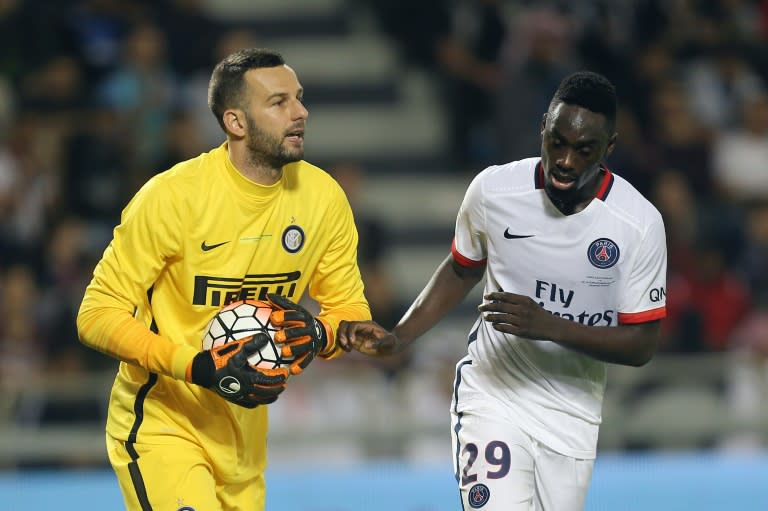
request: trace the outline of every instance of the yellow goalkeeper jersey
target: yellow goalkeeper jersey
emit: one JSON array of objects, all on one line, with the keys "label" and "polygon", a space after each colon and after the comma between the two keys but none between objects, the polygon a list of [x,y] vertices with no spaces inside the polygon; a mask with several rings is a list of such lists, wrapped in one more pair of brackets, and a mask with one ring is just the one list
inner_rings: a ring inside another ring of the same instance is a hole
[{"label": "yellow goalkeeper jersey", "polygon": [[356,259],[357,233],[348,200],[337,182],[320,169],[302,160],[285,166],[280,181],[271,186],[261,186],[242,176],[230,161],[226,144],[178,165],[150,179],[123,210],[122,217],[86,291],[77,318],[82,343],[122,360],[111,393],[106,433],[125,442],[164,444],[179,436],[199,444],[207,451],[216,471],[224,481],[239,481],[266,467],[267,406],[247,409],[234,405],[210,391],[184,381],[186,368],[202,347],[204,328],[224,303],[247,298],[263,299],[268,291],[283,294],[297,302],[305,292],[321,306],[319,316],[327,320],[335,331],[340,321],[371,319]]}]

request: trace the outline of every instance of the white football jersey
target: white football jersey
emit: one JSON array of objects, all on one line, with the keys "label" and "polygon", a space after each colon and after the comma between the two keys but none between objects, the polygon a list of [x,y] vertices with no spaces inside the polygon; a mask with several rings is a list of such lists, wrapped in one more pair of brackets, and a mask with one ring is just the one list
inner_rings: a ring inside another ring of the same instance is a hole
[{"label": "white football jersey", "polygon": [[[478,174],[468,188],[457,218],[453,250],[454,259],[463,266],[475,266],[487,263],[485,292],[501,290],[529,296],[551,313],[586,325],[607,327],[656,320],[665,316],[666,248],[663,220],[657,209],[626,181],[604,168],[598,196],[582,211],[566,216],[554,207],[544,191],[544,175],[539,158],[531,158],[488,168]],[[456,407],[460,412],[462,396],[485,395],[498,405],[498,414],[506,414],[538,441],[563,454],[579,458],[595,457],[607,364],[549,341],[530,340],[497,331],[480,317],[469,337],[468,356],[458,364]]]}]

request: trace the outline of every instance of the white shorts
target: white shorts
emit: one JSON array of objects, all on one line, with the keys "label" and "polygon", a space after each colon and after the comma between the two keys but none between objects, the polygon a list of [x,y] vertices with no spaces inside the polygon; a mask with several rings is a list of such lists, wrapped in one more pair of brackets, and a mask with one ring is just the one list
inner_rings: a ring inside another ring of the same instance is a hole
[{"label": "white shorts", "polygon": [[471,406],[458,414],[453,406],[451,416],[454,469],[461,496],[463,511],[478,509],[488,511],[582,511],[592,474],[594,459],[578,459],[560,454],[541,444],[510,421],[503,419],[499,413],[494,413],[493,403],[484,402],[479,394],[473,393]]}]

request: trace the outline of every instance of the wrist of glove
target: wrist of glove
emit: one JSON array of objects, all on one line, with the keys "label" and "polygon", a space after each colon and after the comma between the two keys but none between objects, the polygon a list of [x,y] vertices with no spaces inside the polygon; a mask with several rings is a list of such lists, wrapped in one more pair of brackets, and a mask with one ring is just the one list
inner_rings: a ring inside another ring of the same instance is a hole
[{"label": "wrist of glove", "polygon": [[275,294],[267,294],[267,298],[275,310],[271,313],[270,320],[272,324],[282,328],[275,333],[274,340],[282,345],[283,356],[296,357],[290,368],[291,374],[297,374],[303,371],[318,355],[322,357],[331,355],[336,347],[332,330],[329,324],[323,320],[315,317],[306,309],[285,297]]},{"label": "wrist of glove", "polygon": [[188,369],[188,380],[195,384],[212,390],[228,401],[247,408],[273,403],[285,388],[287,371],[283,369],[272,370],[255,368],[249,364],[248,358],[260,350],[270,340],[266,334],[261,333],[252,337],[228,343],[199,353],[195,356]]}]

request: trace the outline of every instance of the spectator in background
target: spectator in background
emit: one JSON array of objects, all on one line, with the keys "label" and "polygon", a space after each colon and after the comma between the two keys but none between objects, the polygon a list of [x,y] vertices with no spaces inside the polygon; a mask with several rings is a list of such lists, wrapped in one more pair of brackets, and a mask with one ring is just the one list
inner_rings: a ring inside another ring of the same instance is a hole
[{"label": "spectator in background", "polygon": [[708,127],[720,130],[729,130],[737,127],[743,103],[748,99],[765,91],[765,85],[760,77],[751,67],[745,56],[745,49],[743,45],[732,42],[722,42],[686,66],[685,77],[686,82],[685,87],[694,116]]},{"label": "spectator in background", "polygon": [[[0,276],[1,288],[0,301],[0,310],[4,319],[0,332],[0,388],[11,395],[23,389],[24,385],[33,383],[42,378],[47,360],[47,349],[43,333],[40,300],[40,290],[36,281],[34,269],[22,264],[10,265]],[[3,401],[8,400],[5,393]],[[8,399],[12,403],[14,399]]]},{"label": "spectator in background", "polygon": [[79,365],[84,369],[115,368],[116,364],[111,360],[87,349],[79,343],[62,342],[61,339],[77,339],[77,331],[72,320],[76,315],[85,289],[92,276],[91,270],[95,265],[108,242],[111,231],[102,231],[75,217],[64,217],[57,220],[44,246],[43,253],[43,268],[39,273],[41,292],[39,303],[41,317],[48,339],[46,350],[52,363],[72,368]]},{"label": "spectator in background", "polygon": [[[746,206],[745,241],[741,256],[737,262],[736,267],[749,287],[750,294],[756,306],[764,311],[768,311],[768,195]],[[766,344],[766,352],[768,355],[768,344]]]},{"label": "spectator in background", "polygon": [[160,27],[149,23],[142,23],[132,27],[123,43],[122,57],[117,68],[108,75],[100,85],[98,94],[103,106],[119,113],[118,123],[125,128],[125,136],[130,139],[134,148],[134,158],[133,167],[146,168],[156,161],[161,151],[161,146],[177,96],[177,81],[170,67],[167,51],[165,34]]},{"label": "spectator in background", "polygon": [[[180,161],[184,161],[204,152],[209,146],[205,144],[203,137],[192,114],[188,110],[177,109],[170,114],[169,121],[162,146],[157,161],[151,169],[168,169]],[[153,175],[151,171],[146,171],[137,175],[139,183],[143,183]]]},{"label": "spectator in background", "polygon": [[747,206],[745,246],[737,267],[748,286],[753,303],[753,307],[734,330],[729,341],[729,348],[735,355],[729,371],[726,389],[731,413],[745,424],[757,424],[752,428],[746,428],[730,433],[725,443],[726,447],[755,450],[764,448],[764,432],[760,426],[765,408],[765,397],[768,390],[768,200],[764,198]]},{"label": "spectator in background", "polygon": [[88,121],[77,125],[77,129],[68,140],[63,159],[62,200],[64,213],[77,216],[95,226],[102,229],[112,229],[118,222],[123,205],[132,192],[138,189],[134,176],[136,172],[134,166],[133,139],[126,136],[119,114],[113,110],[98,106],[89,110],[84,116]]},{"label": "spectator in background", "polygon": [[495,120],[499,139],[498,146],[500,150],[499,161],[510,161],[518,158],[520,154],[535,154],[540,148],[540,134],[529,127],[542,124],[541,113],[547,110],[551,97],[563,76],[580,67],[579,57],[575,52],[575,32],[570,19],[562,13],[550,7],[532,7],[521,11],[516,17],[506,39],[500,59],[502,81],[498,89]]},{"label": "spectator in background", "polygon": [[673,77],[678,74],[676,70],[677,61],[669,48],[660,41],[650,41],[636,48],[630,59],[629,81],[627,85],[632,94],[627,95],[625,103],[637,119],[640,126],[648,126],[654,121],[651,107],[653,94],[657,87],[671,76]]},{"label": "spectator in background", "polygon": [[498,61],[507,30],[502,12],[502,0],[459,0],[452,2],[441,0],[370,0],[372,8],[383,30],[397,43],[405,62],[416,65],[434,74],[436,86],[441,89],[449,125],[449,140],[452,162],[461,169],[482,166],[498,159],[498,150],[493,140],[492,127],[489,123],[495,109],[494,100],[501,78]]},{"label": "spectator in background", "polygon": [[739,204],[745,204],[757,199],[768,199],[768,173],[765,166],[768,161],[768,94],[760,94],[744,99],[739,108],[740,121],[736,127],[718,131],[714,141],[713,158],[714,176],[719,190],[726,198]]},{"label": "spectator in background", "polygon": [[[127,34],[136,23],[149,17],[161,2],[142,2],[118,0],[79,0],[72,2],[48,2],[47,6],[53,4],[61,5],[63,10],[60,22],[71,36],[75,54],[79,56],[89,83],[97,83],[116,68],[122,58],[122,44]],[[41,18],[47,17],[34,13]]]},{"label": "spectator in background", "polygon": [[[225,26],[209,15],[205,10],[207,0],[167,0],[157,3],[157,15],[158,25],[163,31],[166,36],[169,54],[174,57],[169,61],[174,71],[182,80],[199,72],[209,75],[212,67],[209,63],[211,51]],[[254,45],[244,45],[236,49],[252,47]],[[218,56],[223,58],[227,53]]]},{"label": "spectator in background", "polygon": [[702,232],[702,225],[705,214],[701,206],[697,201],[691,186],[682,174],[673,170],[660,172],[655,181],[655,185],[650,198],[659,210],[664,219],[668,248],[668,269],[670,273],[678,273],[689,267],[695,257],[694,242]]},{"label": "spectator in background", "polygon": [[659,173],[651,197],[664,218],[668,247],[668,319],[664,325],[664,340],[660,349],[669,352],[689,352],[720,351],[726,348],[729,334],[749,307],[750,300],[743,282],[733,268],[739,261],[726,255],[740,252],[741,238],[738,227],[739,218],[727,204],[720,205],[698,200],[692,186],[683,174],[673,169]]},{"label": "spectator in background", "polygon": [[672,168],[681,173],[693,189],[694,194],[701,200],[711,200],[714,194],[712,170],[711,131],[697,120],[690,108],[684,83],[674,78],[670,78],[658,84],[651,92],[650,113],[650,120],[643,135],[649,140],[649,157],[661,168]]},{"label": "spectator in background", "polygon": [[670,275],[667,291],[668,323],[667,327],[672,346],[668,346],[670,351],[694,352],[698,351],[719,352],[728,349],[733,333],[751,310],[752,301],[747,287],[738,274],[727,265],[730,253],[720,240],[708,233],[702,233],[694,246],[696,256],[691,260],[689,268]]},{"label": "spectator in background", "polygon": [[624,107],[620,107],[617,113],[617,131],[621,134],[622,142],[607,159],[607,167],[622,169],[622,174],[629,181],[633,183],[637,190],[646,197],[650,198],[658,170],[654,165],[650,156],[650,148],[643,134],[641,126],[631,109]]},{"label": "spectator in background", "polygon": [[40,263],[40,247],[47,234],[48,222],[53,215],[55,207],[60,197],[61,186],[58,169],[60,153],[56,129],[48,125],[44,115],[24,111],[20,112],[9,136],[9,150],[13,157],[14,164],[12,169],[11,186],[7,193],[4,213],[0,218],[0,235],[3,239],[3,243],[8,250],[3,256],[13,262],[24,262],[37,269]]},{"label": "spectator in background", "polygon": [[232,28],[228,30],[222,30],[214,45],[208,49],[208,53],[205,60],[206,64],[180,81],[180,104],[179,108],[190,114],[193,118],[200,136],[205,144],[209,146],[215,146],[221,144],[224,140],[219,124],[210,116],[210,111],[207,107],[208,85],[211,71],[215,64],[230,54],[241,49],[260,46],[258,37],[254,32],[243,28]]}]

